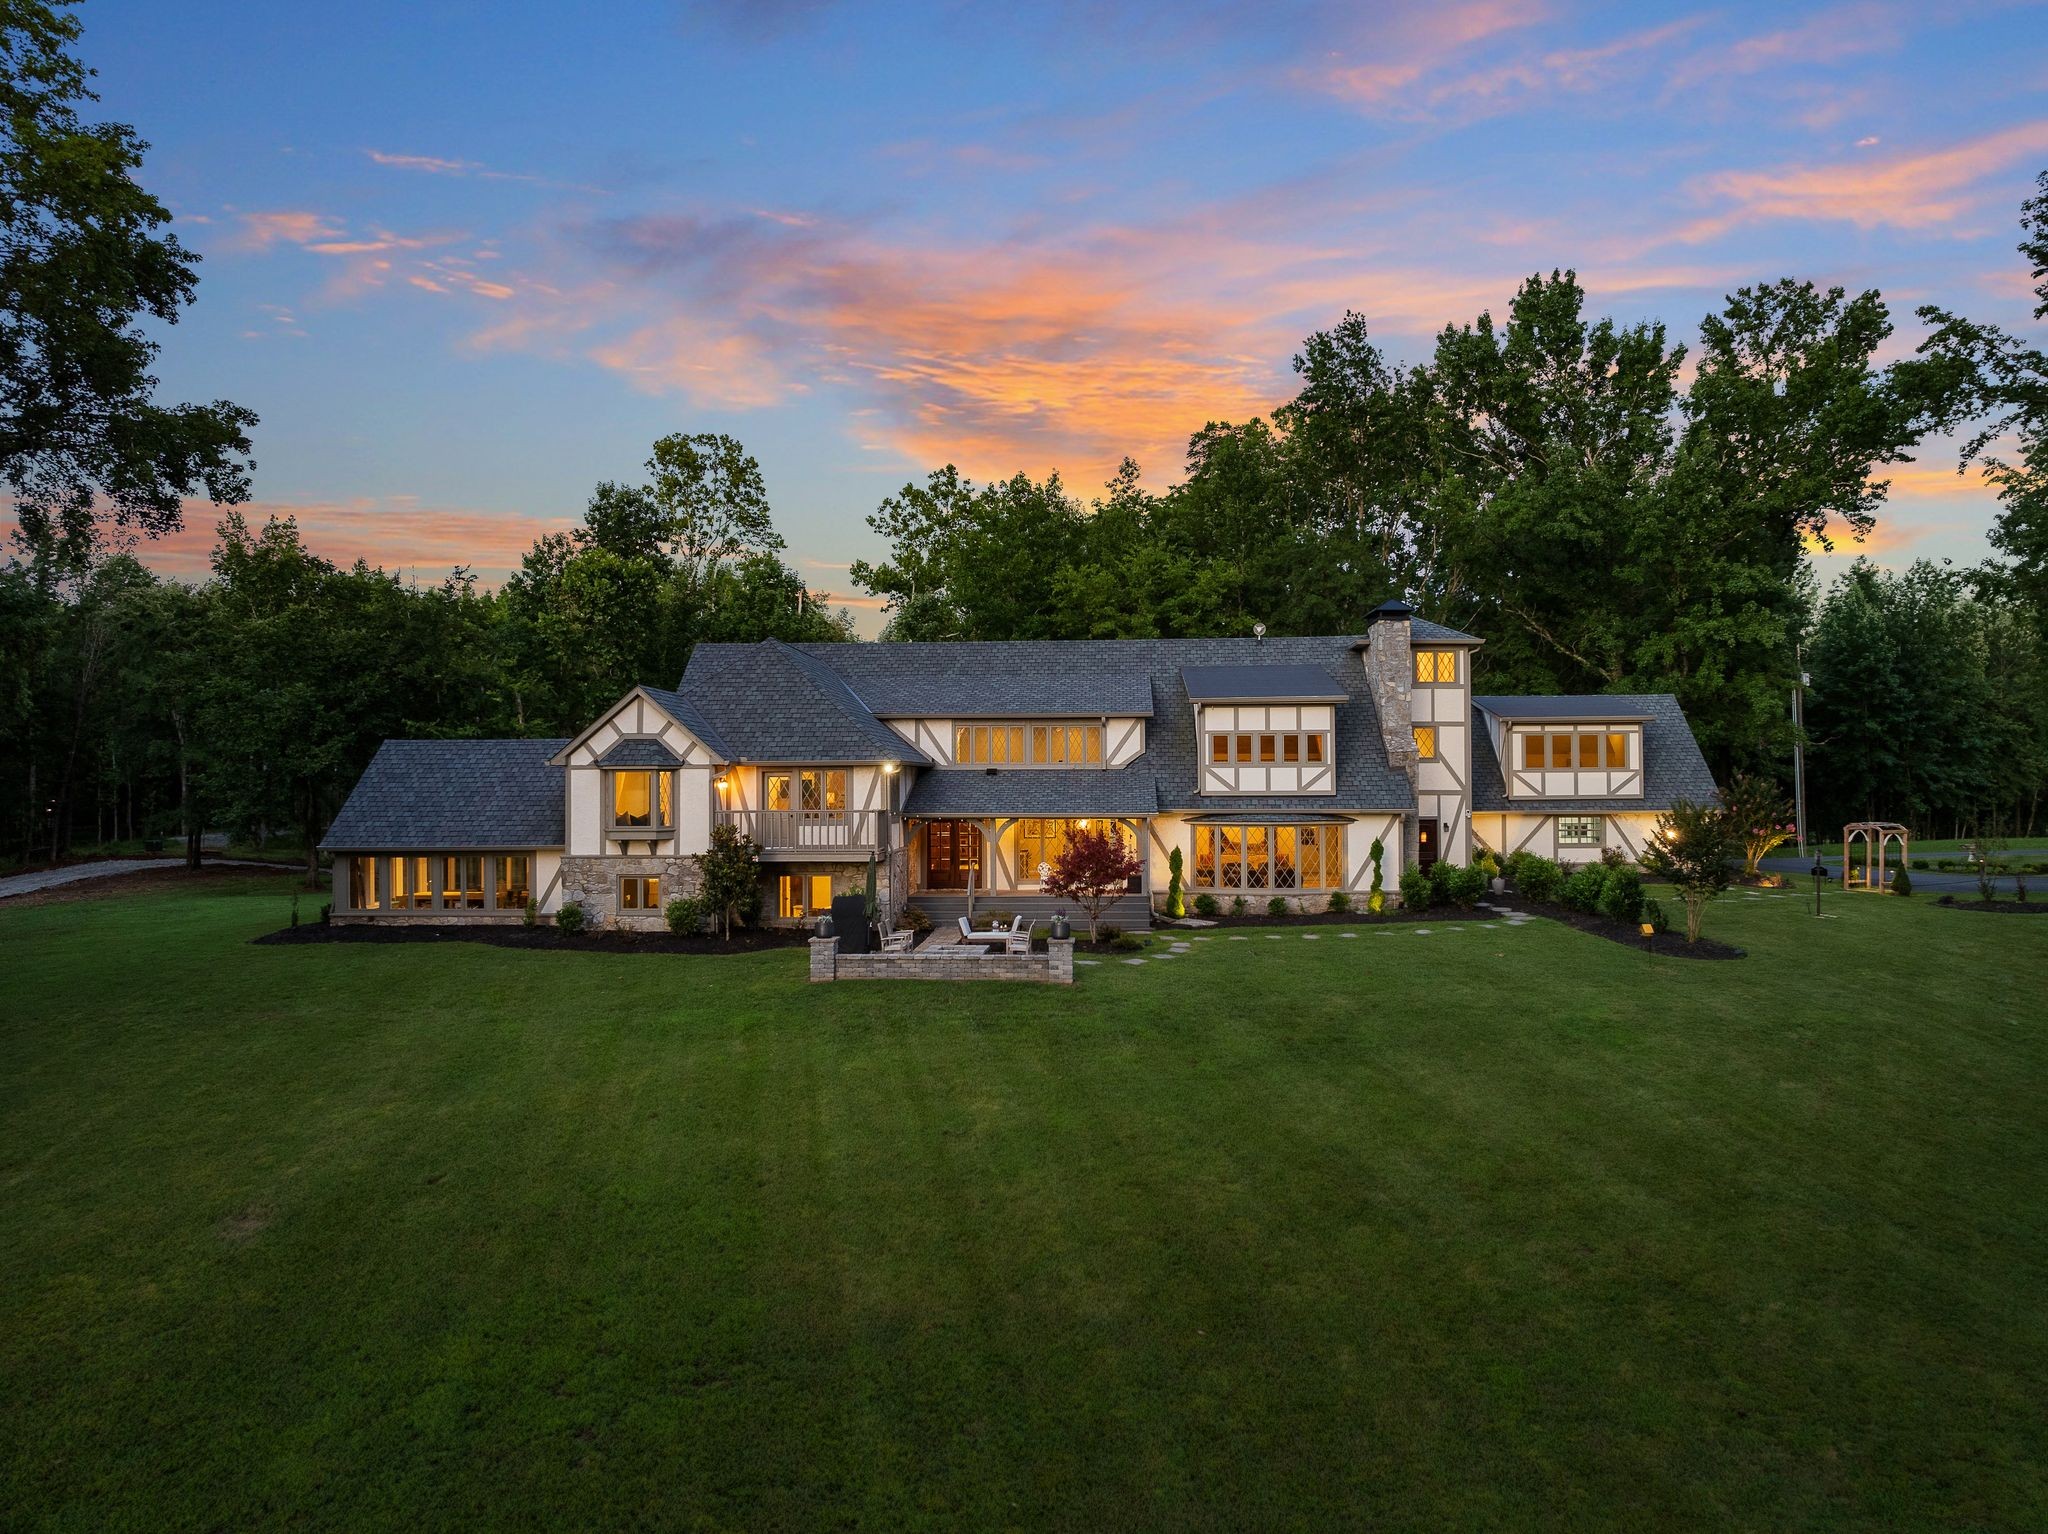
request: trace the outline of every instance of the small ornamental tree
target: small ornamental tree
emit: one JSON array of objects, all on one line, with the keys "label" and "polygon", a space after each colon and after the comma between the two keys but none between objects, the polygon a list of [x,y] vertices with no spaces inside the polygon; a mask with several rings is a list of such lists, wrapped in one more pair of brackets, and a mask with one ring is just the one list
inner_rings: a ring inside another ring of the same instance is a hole
[{"label": "small ornamental tree", "polygon": [[1044,889],[1051,895],[1076,902],[1088,915],[1091,942],[1095,941],[1101,912],[1127,891],[1129,880],[1140,872],[1140,862],[1121,837],[1112,829],[1090,825],[1076,828],[1051,863]]},{"label": "small ornamental tree", "polygon": [[1696,943],[1705,906],[1727,889],[1732,879],[1731,860],[1743,847],[1743,835],[1728,810],[1721,806],[1678,800],[1659,819],[1655,835],[1646,845],[1641,861],[1648,872],[1675,885],[1686,909],[1686,942]]},{"label": "small ornamental tree", "polygon": [[719,928],[722,936],[729,941],[734,921],[746,926],[758,914],[761,902],[759,844],[727,823],[713,827],[709,849],[695,858],[702,876],[701,908]]},{"label": "small ornamental tree", "polygon": [[1370,845],[1370,856],[1372,872],[1369,890],[1368,909],[1374,916],[1384,912],[1386,902],[1383,890],[1383,872],[1384,842],[1376,837]]},{"label": "small ornamental tree", "polygon": [[1171,918],[1185,917],[1186,910],[1182,884],[1183,868],[1183,857],[1180,849],[1177,845],[1169,853],[1168,865],[1170,874],[1169,885],[1165,900],[1165,914]]},{"label": "small ornamental tree", "polygon": [[1773,781],[1738,771],[1720,792],[1719,799],[1740,838],[1745,876],[1756,877],[1761,859],[1795,835],[1796,829],[1790,804]]}]

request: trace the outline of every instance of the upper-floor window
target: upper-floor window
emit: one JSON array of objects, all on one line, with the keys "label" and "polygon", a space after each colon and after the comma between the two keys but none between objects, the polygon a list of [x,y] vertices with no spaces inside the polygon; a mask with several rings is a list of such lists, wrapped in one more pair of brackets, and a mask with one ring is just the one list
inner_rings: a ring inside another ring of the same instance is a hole
[{"label": "upper-floor window", "polygon": [[1216,732],[1209,735],[1208,760],[1213,765],[1279,765],[1320,764],[1327,760],[1327,734],[1322,732]]},{"label": "upper-floor window", "polygon": [[1437,755],[1437,731],[1434,725],[1417,725],[1412,728],[1418,759],[1423,760],[1435,760]]},{"label": "upper-floor window", "polygon": [[644,770],[618,770],[613,772],[613,824],[618,827],[641,828],[666,828],[673,825],[672,775],[666,771]]},{"label": "upper-floor window", "polygon": [[842,818],[847,810],[847,774],[843,768],[770,771],[764,775],[764,807],[771,812],[800,811],[807,819]]},{"label": "upper-floor window", "polygon": [[1454,683],[1458,682],[1457,665],[1457,652],[1453,650],[1418,650],[1413,651],[1416,683]]},{"label": "upper-floor window", "polygon": [[1622,770],[1628,767],[1629,731],[1564,730],[1544,732],[1525,732],[1522,737],[1522,765],[1525,770]]},{"label": "upper-floor window", "polygon": [[1104,742],[1101,724],[1026,724],[956,725],[954,759],[958,764],[1051,766],[1102,765]]}]

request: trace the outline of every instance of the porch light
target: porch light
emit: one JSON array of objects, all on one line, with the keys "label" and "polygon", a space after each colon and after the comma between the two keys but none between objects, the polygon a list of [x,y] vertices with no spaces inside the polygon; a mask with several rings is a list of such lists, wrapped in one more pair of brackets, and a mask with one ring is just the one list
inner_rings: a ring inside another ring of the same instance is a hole
[{"label": "porch light", "polygon": [[724,791],[730,787],[730,775],[726,772],[720,772],[715,776],[714,783],[719,790]]},{"label": "porch light", "polygon": [[885,776],[894,776],[900,771],[900,764],[894,761],[884,761],[881,770]]}]

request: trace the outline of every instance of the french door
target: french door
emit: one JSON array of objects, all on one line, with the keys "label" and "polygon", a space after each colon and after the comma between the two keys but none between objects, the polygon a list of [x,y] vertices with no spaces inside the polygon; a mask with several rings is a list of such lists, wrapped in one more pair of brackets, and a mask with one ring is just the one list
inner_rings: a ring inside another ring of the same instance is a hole
[{"label": "french door", "polygon": [[982,862],[982,835],[979,826],[969,821],[935,820],[927,823],[925,834],[925,885],[932,890],[965,889],[970,873],[976,874],[976,885],[986,887],[979,875]]}]

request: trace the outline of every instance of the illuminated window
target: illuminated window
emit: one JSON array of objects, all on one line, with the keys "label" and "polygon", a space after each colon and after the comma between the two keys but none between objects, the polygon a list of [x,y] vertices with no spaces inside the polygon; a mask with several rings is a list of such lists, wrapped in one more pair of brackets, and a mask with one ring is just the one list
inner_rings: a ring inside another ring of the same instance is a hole
[{"label": "illuminated window", "polygon": [[1282,752],[1282,760],[1287,763],[1296,763],[1300,761],[1301,745],[1301,736],[1290,734],[1281,738]]},{"label": "illuminated window", "polygon": [[348,904],[350,909],[359,911],[379,909],[377,886],[377,861],[370,858],[350,857]]},{"label": "illuminated window", "polygon": [[1443,683],[1455,683],[1457,679],[1456,651],[1447,650],[1419,650],[1414,652],[1415,672],[1415,681],[1422,684]]},{"label": "illuminated window", "polygon": [[792,807],[791,791],[792,781],[788,772],[767,773],[764,778],[764,808],[771,812],[788,812]]},{"label": "illuminated window", "polygon": [[1628,732],[1615,731],[1605,734],[1605,767],[1610,770],[1625,769],[1628,765]]},{"label": "illuminated window", "polygon": [[1596,769],[1599,765],[1600,738],[1597,734],[1586,732],[1578,735],[1578,767],[1582,770]]},{"label": "illuminated window", "polygon": [[442,905],[444,909],[480,909],[484,907],[483,858],[448,855],[442,859]]},{"label": "illuminated window", "polygon": [[496,860],[496,902],[500,909],[522,909],[532,897],[531,882],[531,859],[525,855],[500,856]]},{"label": "illuminated window", "polygon": [[1273,763],[1276,759],[1276,736],[1269,734],[1262,734],[1259,738],[1259,760],[1263,763]]},{"label": "illuminated window", "polygon": [[1252,759],[1252,747],[1253,737],[1248,734],[1238,734],[1236,738],[1236,761],[1240,763],[1249,763]]},{"label": "illuminated window", "polygon": [[799,806],[807,818],[836,818],[843,815],[847,807],[845,769],[803,769],[798,776]]},{"label": "illuminated window", "polygon": [[972,760],[972,727],[962,725],[956,727],[954,755],[956,762],[964,763]]},{"label": "illuminated window", "polygon": [[1542,770],[1545,765],[1545,737],[1539,733],[1524,733],[1522,737],[1523,751],[1523,765],[1526,770]]},{"label": "illuminated window", "polygon": [[1603,846],[1603,820],[1596,816],[1568,816],[1559,818],[1557,822],[1557,840],[1559,846],[1586,847]]},{"label": "illuminated window", "polygon": [[830,875],[814,874],[808,880],[810,906],[814,913],[829,910],[832,902],[832,890]]},{"label": "illuminated window", "polygon": [[1435,726],[1425,725],[1413,726],[1413,735],[1418,757],[1422,760],[1435,760],[1437,753],[1437,732]]},{"label": "illuminated window", "polygon": [[1550,765],[1552,769],[1569,769],[1572,765],[1572,735],[1560,733],[1549,735],[1550,751]]},{"label": "illuminated window", "polygon": [[955,727],[955,761],[961,765],[1033,766],[1098,765],[1103,761],[1103,727],[1020,723]]},{"label": "illuminated window", "polygon": [[1343,826],[1328,824],[1261,826],[1200,825],[1195,828],[1192,888],[1201,889],[1338,889],[1343,881]]},{"label": "illuminated window", "polygon": [[1031,760],[1034,765],[1047,765],[1049,760],[1048,728],[1042,725],[1031,727]]},{"label": "illuminated window", "polygon": [[1320,734],[1311,734],[1305,738],[1307,762],[1320,763],[1325,760],[1325,737]]},{"label": "illuminated window", "polygon": [[1210,762],[1215,763],[1227,763],[1229,759],[1229,736],[1221,734],[1210,735]]},{"label": "illuminated window", "polygon": [[655,911],[661,909],[660,890],[660,879],[656,877],[628,877],[621,880],[620,889],[620,909],[630,911]]},{"label": "illuminated window", "polygon": [[424,856],[394,858],[391,863],[390,900],[391,909],[430,909],[434,903],[430,876],[430,860]]},{"label": "illuminated window", "polygon": [[645,770],[613,772],[613,824],[618,827],[639,828],[666,827],[672,823],[669,774]]},{"label": "illuminated window", "polygon": [[832,899],[831,876],[818,874],[808,876],[785,874],[778,879],[777,913],[780,918],[798,920],[830,911]]}]

